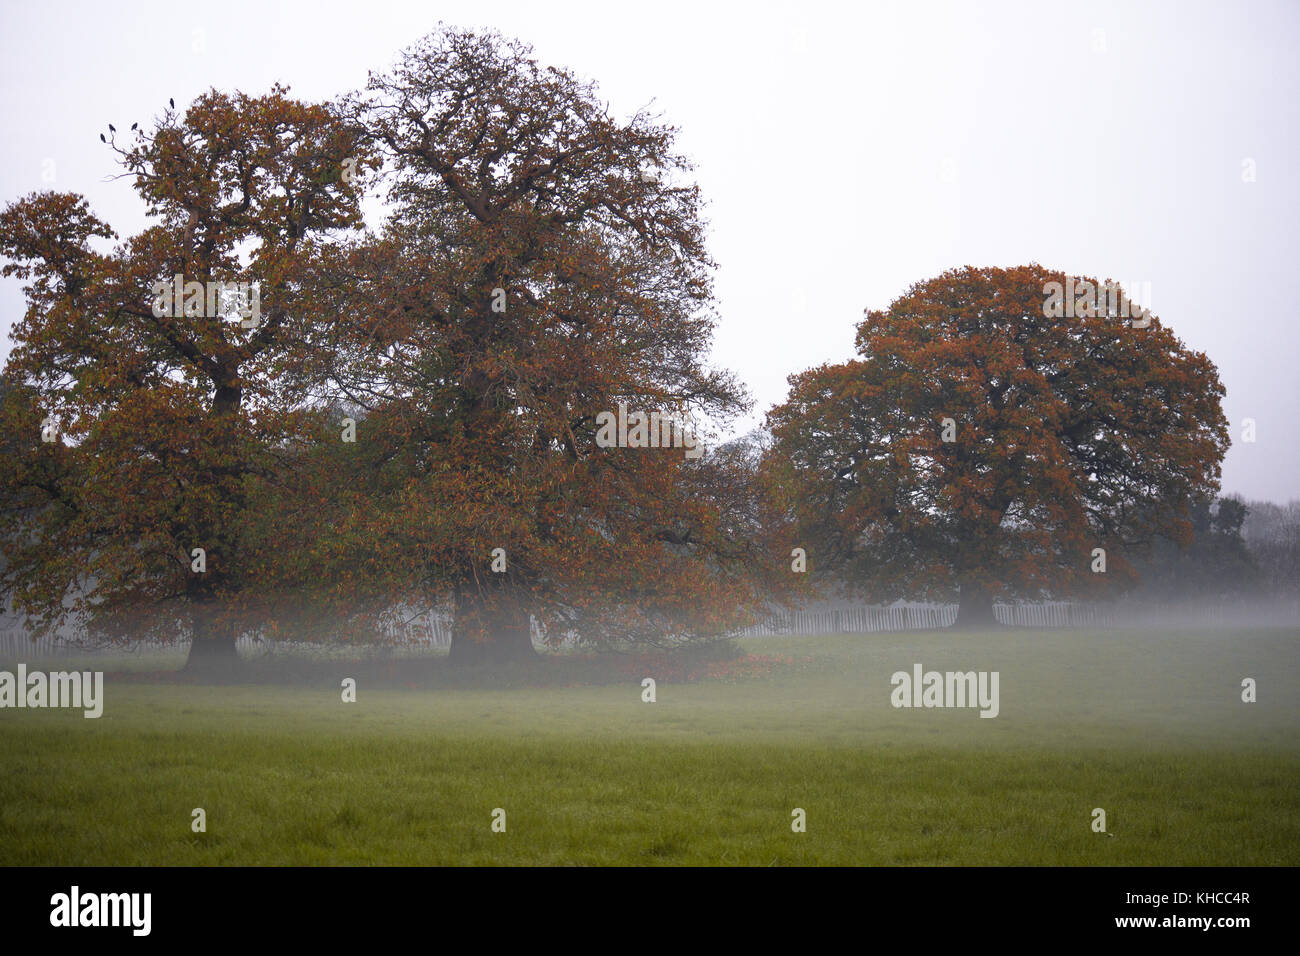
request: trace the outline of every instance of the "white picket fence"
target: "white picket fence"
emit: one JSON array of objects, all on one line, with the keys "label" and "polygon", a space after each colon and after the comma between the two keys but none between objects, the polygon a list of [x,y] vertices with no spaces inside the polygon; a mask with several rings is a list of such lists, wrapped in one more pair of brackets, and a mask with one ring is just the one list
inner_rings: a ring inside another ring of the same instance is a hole
[{"label": "white picket fence", "polygon": [[429,613],[415,617],[390,626],[381,630],[382,639],[396,646],[449,647],[452,639],[453,617]]},{"label": "white picket fence", "polygon": [[[454,621],[448,616],[425,614],[391,623],[379,629],[374,644],[359,646],[367,653],[390,651],[415,651],[450,648]],[[32,640],[20,626],[0,627],[0,660],[32,659],[94,653],[97,649],[82,646],[57,634]],[[266,641],[254,636],[241,636],[235,641],[241,657],[256,657],[272,651],[279,653],[319,653],[330,650],[341,651],[350,645],[326,644],[286,641]],[[188,641],[163,642],[136,641],[103,649],[117,653],[125,652],[142,655],[167,655],[188,653]],[[534,621],[532,630],[535,643],[540,641],[541,637]]]},{"label": "white picket fence", "polygon": [[[1300,600],[1283,600],[1194,603],[1177,602],[1100,604],[1053,602],[993,604],[994,619],[1001,625],[1037,628],[1152,628],[1248,626],[1265,627],[1300,627]],[[945,628],[955,623],[958,607],[954,604],[900,604],[889,606],[874,606],[778,612],[766,621],[738,632],[738,637],[843,633],[871,633]]]},{"label": "white picket fence", "polygon": [[1045,602],[1033,604],[994,604],[994,618],[1002,625],[1033,627],[1114,627],[1115,609],[1110,607],[1062,602]]},{"label": "white picket fence", "polygon": [[956,617],[957,605],[937,605],[910,604],[890,606],[868,606],[831,610],[779,612],[764,622],[741,630],[737,635],[741,637],[843,633],[871,633],[914,630],[936,629],[952,625]]},{"label": "white picket fence", "polygon": [[[140,655],[178,653],[188,650],[188,643],[172,642],[137,641],[105,648],[87,647],[57,635],[42,637],[34,640],[21,628],[0,629],[0,660],[32,659],[94,653],[98,650],[110,650],[115,653],[131,653]],[[235,642],[242,656],[252,656],[265,649],[264,643],[253,637],[241,637]]]},{"label": "white picket fence", "polygon": [[[1034,628],[1145,628],[1249,626],[1266,627],[1300,627],[1300,601],[1294,600],[1215,602],[1200,604],[1174,603],[1097,605],[1065,602],[994,604],[995,620],[1004,625]],[[889,606],[865,606],[776,612],[765,621],[737,632],[737,637],[850,633],[876,633],[940,629],[954,624],[958,605],[902,603]],[[427,614],[402,620],[381,631],[376,646],[365,645],[364,652],[418,652],[450,647],[453,623],[450,617]],[[0,627],[0,660],[27,660],[87,653],[87,649],[53,635],[33,642],[19,626]],[[289,642],[266,642],[253,637],[240,637],[236,643],[242,656],[254,657],[270,652],[349,652],[346,645],[296,644]],[[161,643],[135,642],[113,650],[144,654],[184,654],[188,646],[183,642]],[[534,642],[541,638],[534,621]]]}]

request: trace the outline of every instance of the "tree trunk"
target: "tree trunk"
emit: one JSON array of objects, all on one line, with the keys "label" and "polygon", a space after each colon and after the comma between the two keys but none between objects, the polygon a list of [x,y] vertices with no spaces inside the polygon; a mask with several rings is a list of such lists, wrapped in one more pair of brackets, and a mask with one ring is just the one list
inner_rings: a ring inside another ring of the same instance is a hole
[{"label": "tree trunk", "polygon": [[988,630],[999,626],[994,616],[992,596],[982,584],[972,579],[964,579],[960,586],[959,607],[953,628],[964,630]]},{"label": "tree trunk", "polygon": [[498,590],[483,594],[472,592],[457,596],[449,661],[456,666],[495,665],[524,661],[535,661],[538,657],[531,640],[530,617],[526,610],[511,601],[506,593]]},{"label": "tree trunk", "polygon": [[241,663],[237,650],[234,634],[224,629],[215,628],[208,610],[200,606],[194,609],[192,620],[192,640],[184,672],[211,679],[231,679],[238,675]]}]

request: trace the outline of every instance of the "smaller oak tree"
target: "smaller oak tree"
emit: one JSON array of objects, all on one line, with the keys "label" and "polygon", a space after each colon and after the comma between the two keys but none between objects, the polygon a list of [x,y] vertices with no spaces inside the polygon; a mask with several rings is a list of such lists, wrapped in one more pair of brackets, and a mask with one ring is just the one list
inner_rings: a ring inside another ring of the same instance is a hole
[{"label": "smaller oak tree", "polygon": [[1069,289],[1066,275],[1031,265],[1010,269],[965,267],[915,285],[885,311],[869,311],[857,329],[857,359],[792,375],[790,398],[768,415],[775,442],[764,464],[765,481],[779,497],[820,576],[880,599],[901,596],[944,598],[960,593],[959,626],[991,626],[995,597],[1098,594],[1108,582],[1133,582],[1133,559],[1157,534],[1182,542],[1191,534],[1189,503],[1217,490],[1221,462],[1229,441],[1216,368],[1204,354],[1189,350],[1155,316],[1127,317],[1135,310],[1122,294],[1104,308],[1053,309],[1053,282]]}]

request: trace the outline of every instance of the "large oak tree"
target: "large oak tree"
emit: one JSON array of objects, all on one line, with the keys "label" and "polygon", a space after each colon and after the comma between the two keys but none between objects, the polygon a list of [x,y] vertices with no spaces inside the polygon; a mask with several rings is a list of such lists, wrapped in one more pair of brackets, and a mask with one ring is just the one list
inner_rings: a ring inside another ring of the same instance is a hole
[{"label": "large oak tree", "polygon": [[745,407],[744,394],[728,375],[704,367],[715,316],[699,194],[686,161],[672,150],[674,131],[641,112],[623,122],[611,116],[590,85],[535,60],[529,47],[497,35],[442,30],[416,45],[354,100],[355,121],[375,141],[393,179],[391,216],[382,232],[334,264],[338,341],[320,354],[331,361],[324,375],[337,398],[361,410],[356,443],[327,453],[337,492],[321,502],[317,526],[297,529],[319,566],[321,586],[382,606],[384,597],[454,610],[453,661],[530,657],[530,618],[552,637],[571,631],[590,641],[659,641],[727,631],[759,598],[765,551],[753,507],[753,472],[734,456],[688,456],[686,447],[600,447],[596,440],[600,413],[654,413],[685,427],[691,415],[720,421]]},{"label": "large oak tree", "polygon": [[1187,349],[1156,316],[1140,317],[1125,297],[1090,310],[1053,308],[1052,282],[1067,290],[1071,277],[1033,265],[1016,268],[962,268],[915,285],[884,311],[868,311],[856,334],[857,359],[792,375],[790,398],[768,416],[775,442],[763,470],[809,553],[810,565],[827,580],[875,598],[960,596],[959,625],[993,624],[992,601],[998,597],[1095,594],[1108,582],[1132,577],[1133,559],[1157,534],[1184,542],[1191,531],[1190,503],[1217,491],[1220,465],[1229,441],[1216,368],[1204,354]]},{"label": "large oak tree", "polygon": [[[4,374],[11,387],[0,411],[16,452],[3,463],[7,503],[3,525],[4,583],[16,606],[44,629],[76,616],[91,631],[111,638],[192,635],[190,664],[226,667],[235,659],[235,634],[255,616],[262,576],[256,558],[258,504],[282,472],[285,455],[310,432],[311,411],[294,374],[327,316],[313,303],[307,267],[333,232],[361,224],[357,192],[342,181],[343,162],[357,153],[357,136],[328,106],[297,102],[279,88],[263,98],[210,92],[181,114],[172,108],[120,147],[117,134],[106,137],[154,223],[106,252],[94,247],[116,235],[74,194],[40,193],[10,204],[0,216],[0,251],[9,261],[3,273],[26,280],[27,312],[12,334],[16,342]],[[184,283],[258,282],[257,314],[250,289],[241,316],[229,300],[186,297],[187,309],[168,309],[154,285],[180,276]]]}]

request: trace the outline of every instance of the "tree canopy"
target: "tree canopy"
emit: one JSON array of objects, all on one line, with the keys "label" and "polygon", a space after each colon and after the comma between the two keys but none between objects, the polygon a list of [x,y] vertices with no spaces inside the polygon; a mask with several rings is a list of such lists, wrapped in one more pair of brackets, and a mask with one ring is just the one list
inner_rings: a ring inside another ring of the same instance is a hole
[{"label": "tree canopy", "polygon": [[769,486],[780,496],[813,565],[826,578],[873,596],[961,596],[960,624],[991,624],[993,597],[1096,593],[1114,579],[1133,578],[1133,558],[1158,534],[1183,542],[1191,532],[1191,502],[1217,491],[1220,464],[1229,442],[1216,368],[1205,355],[1187,349],[1155,315],[1136,316],[1123,296],[1104,308],[1054,309],[1053,287],[1105,286],[1032,265],[1010,269],[966,267],[915,285],[884,311],[868,311],[856,334],[857,359],[792,375],[790,398],[768,415],[775,442],[763,469]]},{"label": "tree canopy", "polygon": [[[1135,321],[1122,294],[1100,309],[1064,301],[1060,289],[1102,284],[1038,267],[958,269],[918,285],[858,325],[856,359],[792,375],[790,399],[769,412],[770,442],[740,441],[703,453],[704,427],[733,421],[750,403],[735,378],[706,364],[717,314],[702,198],[672,128],[646,111],[616,119],[589,82],[538,62],[529,46],[494,34],[441,29],[406,51],[393,68],[333,103],[301,103],[280,86],[261,97],[210,91],[181,113],[170,107],[126,144],[104,136],[152,221],[124,243],[75,193],[33,193],[0,212],[4,274],[24,280],[28,304],[0,388],[4,443],[0,586],[42,627],[79,615],[95,633],[118,638],[191,635],[193,665],[231,665],[237,633],[326,635],[375,625],[397,605],[451,609],[456,661],[493,661],[532,655],[531,629],[593,641],[663,642],[730,633],[768,603],[797,594],[790,551],[805,547],[816,577],[873,598],[961,595],[961,623],[989,623],[993,597],[1096,593],[1131,579],[1150,541],[1186,543],[1195,525],[1241,527],[1233,506],[1206,524],[1228,438],[1216,368],[1151,315]],[[386,197],[383,223],[364,222],[363,197]]]},{"label": "tree canopy", "polygon": [[[184,628],[228,655],[238,628],[293,629],[295,615],[342,620],[411,600],[455,608],[457,658],[528,655],[530,617],[549,632],[574,631],[589,639],[663,640],[726,631],[758,600],[765,554],[750,504],[755,470],[742,457],[692,454],[692,418],[722,422],[748,405],[733,377],[704,367],[715,317],[700,198],[687,161],[672,150],[675,131],[641,111],[625,122],[611,117],[591,85],[537,62],[527,46],[497,36],[446,29],[408,49],[394,69],[336,104],[299,104],[279,88],[263,99],[210,92],[181,116],[171,111],[118,156],[158,223],[109,254],[93,251],[88,239],[114,235],[75,195],[38,194],[8,206],[0,220],[0,250],[28,285],[29,310],[7,371],[16,386],[3,411],[22,444],[4,479],[21,490],[29,516],[6,525],[9,582],[25,605],[57,618],[64,594],[85,585],[79,609],[126,634]],[[257,283],[261,314],[233,321],[187,285],[243,281]],[[661,424],[663,441],[644,447],[601,447],[600,417],[617,412],[635,428]],[[388,185],[389,215],[381,228],[353,238],[364,184]],[[43,442],[37,423],[52,413],[61,439]]]},{"label": "tree canopy", "polygon": [[[257,594],[258,568],[246,545],[252,500],[276,472],[275,451],[301,432],[303,405],[288,371],[299,361],[323,317],[310,301],[300,276],[332,232],[361,225],[358,199],[333,173],[357,142],[328,107],[297,102],[279,88],[263,98],[209,92],[181,115],[171,109],[127,146],[108,140],[155,224],[104,253],[90,242],[118,238],[79,195],[38,193],[9,205],[0,216],[0,253],[10,260],[3,273],[27,280],[28,312],[16,328],[6,374],[14,384],[4,408],[5,427],[19,437],[18,453],[6,461],[4,478],[23,508],[10,513],[2,531],[9,562],[4,582],[39,623],[50,627],[72,611],[101,633],[145,636],[191,629],[196,654],[232,655],[229,637],[207,642],[219,616],[237,612]],[[242,314],[224,295],[225,284],[245,283]]]}]

